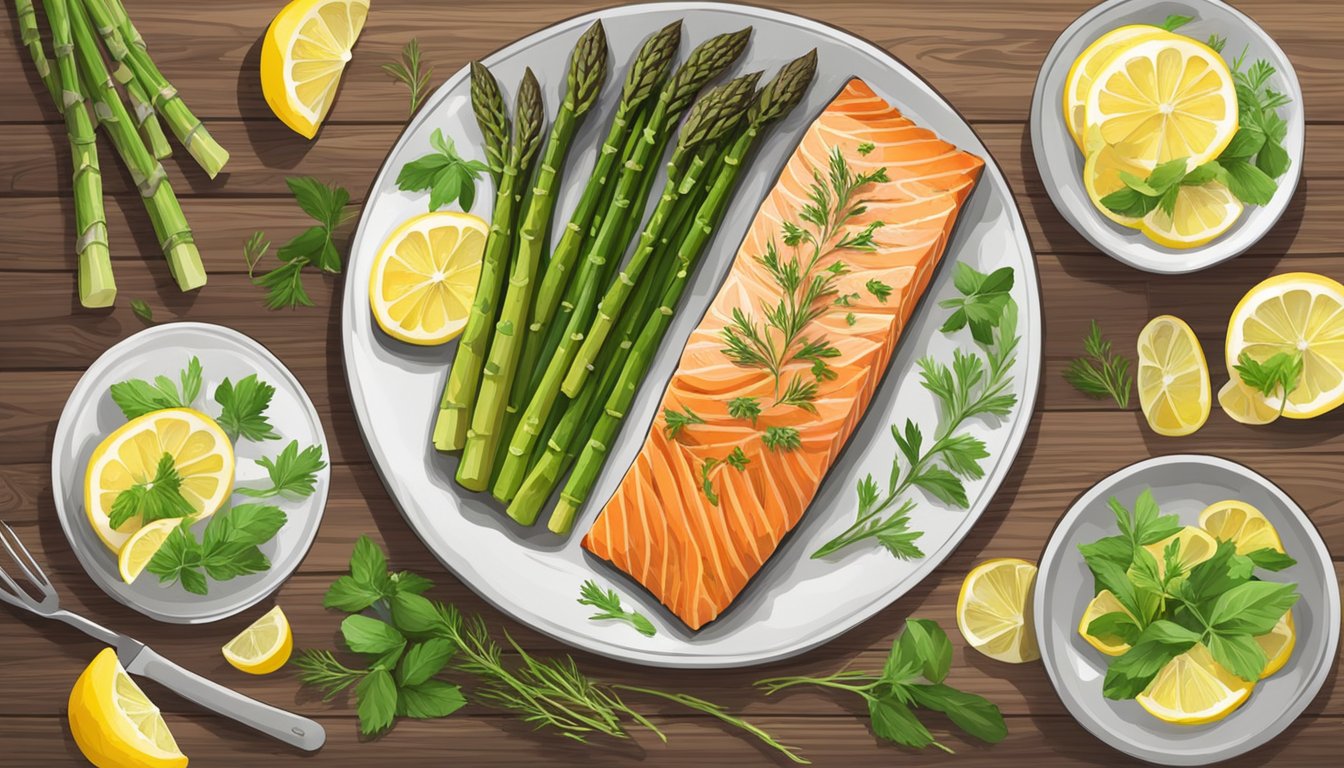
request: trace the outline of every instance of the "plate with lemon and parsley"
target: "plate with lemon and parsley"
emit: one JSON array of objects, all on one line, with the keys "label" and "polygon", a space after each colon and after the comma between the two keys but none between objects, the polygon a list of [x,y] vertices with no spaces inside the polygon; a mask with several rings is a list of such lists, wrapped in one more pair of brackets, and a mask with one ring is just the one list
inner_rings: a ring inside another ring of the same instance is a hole
[{"label": "plate with lemon and parsley", "polygon": [[1298,505],[1273,483],[1244,466],[1213,456],[1184,455],[1153,458],[1118,471],[1082,495],[1058,524],[1042,556],[1030,611],[1043,663],[1063,703],[1084,727],[1117,750],[1160,765],[1204,765],[1240,755],[1272,739],[1305,710],[1328,677],[1339,645],[1340,595],[1334,564],[1316,528]]},{"label": "plate with lemon and parsley", "polygon": [[329,488],[328,446],[315,408],[295,377],[261,344],[231,329],[209,324],[183,322],[151,327],[113,346],[89,367],[67,400],[53,441],[52,480],[59,521],[74,552],[93,581],[113,598],[159,621],[200,624],[231,616],[259,602],[276,589],[299,564],[315,537]]},{"label": "plate with lemon and parsley", "polygon": [[1110,0],[1085,13],[1061,35],[1046,58],[1035,88],[1030,119],[1033,151],[1046,190],[1063,217],[1094,246],[1123,263],[1148,272],[1188,274],[1238,256],[1266,235],[1286,210],[1301,176],[1305,132],[1301,89],[1288,57],[1250,17],[1217,0]]}]

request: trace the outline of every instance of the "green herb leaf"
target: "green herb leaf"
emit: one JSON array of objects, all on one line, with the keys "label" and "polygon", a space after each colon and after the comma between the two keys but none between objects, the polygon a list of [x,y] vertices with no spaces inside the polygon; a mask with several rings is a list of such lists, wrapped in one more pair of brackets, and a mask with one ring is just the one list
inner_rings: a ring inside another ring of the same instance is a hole
[{"label": "green herb leaf", "polygon": [[724,461],[738,471],[743,471],[750,464],[750,460],[739,444]]},{"label": "green herb leaf", "polygon": [[244,258],[247,266],[249,279],[254,276],[255,267],[269,250],[271,244],[262,231],[254,231],[244,245]]},{"label": "green herb leaf", "polygon": [[1282,617],[1299,600],[1295,584],[1260,581],[1249,581],[1233,587],[1219,596],[1207,618],[1211,627],[1222,633],[1244,633],[1255,635],[1268,634]]},{"label": "green herb leaf", "polygon": [[482,173],[490,169],[484,162],[464,160],[457,152],[453,141],[436,128],[431,137],[431,146],[435,149],[435,153],[423,156],[406,164],[399,173],[397,179],[398,188],[404,191],[416,191],[431,190],[429,210],[434,211],[458,201],[463,211],[470,211],[475,200],[475,185]]},{"label": "green herb leaf", "polygon": [[1092,319],[1088,335],[1084,340],[1084,356],[1073,359],[1062,375],[1068,382],[1082,393],[1094,399],[1112,398],[1120,408],[1128,408],[1133,382],[1130,372],[1131,363],[1129,359],[1113,352],[1111,342],[1104,338],[1097,322]]},{"label": "green herb leaf", "polygon": [[408,116],[414,115],[422,103],[427,92],[432,71],[432,66],[422,66],[418,39],[412,38],[403,46],[400,61],[386,62],[380,65],[381,69],[397,81],[405,85],[409,91],[409,105]]},{"label": "green herb leaf", "polygon": [[656,627],[644,616],[636,612],[623,610],[620,597],[615,590],[603,590],[592,580],[586,580],[581,586],[581,596],[577,603],[596,608],[600,612],[589,617],[592,621],[611,620],[621,621],[629,624],[647,638],[656,635]]},{"label": "green herb leaf", "polygon": [[1241,201],[1255,205],[1266,205],[1271,201],[1277,189],[1277,185],[1273,179],[1257,166],[1240,159],[1220,159],[1220,164],[1224,169],[1229,189]]},{"label": "green herb leaf", "polygon": [[120,528],[127,522],[133,519],[138,520],[141,526],[163,519],[188,517],[196,511],[180,492],[181,478],[176,469],[172,454],[164,453],[157,463],[154,476],[147,482],[134,485],[118,494],[114,500],[109,513],[108,525],[115,530]]},{"label": "green herb leaf", "polygon": [[856,150],[860,155],[865,156],[872,152],[875,148],[875,144],[871,142],[861,142],[856,148]]},{"label": "green herb leaf", "polygon": [[1266,134],[1256,124],[1242,124],[1227,146],[1219,156],[1220,161],[1230,159],[1247,159],[1255,157],[1265,144],[1267,139]]},{"label": "green herb leaf", "polygon": [[378,546],[367,535],[361,535],[355,544],[350,561],[351,577],[361,583],[374,583],[377,578],[386,578],[388,567],[386,557]]},{"label": "green herb leaf", "polygon": [[868,697],[868,703],[871,726],[875,735],[887,741],[914,748],[921,749],[936,743],[932,735],[909,707],[892,693],[879,697]]},{"label": "green herb leaf", "polygon": [[1007,735],[1007,727],[999,708],[981,696],[961,691],[943,684],[918,684],[908,686],[906,690],[918,706],[944,713],[960,728],[971,736],[990,743],[1001,742]]},{"label": "green herb leaf", "polygon": [[398,704],[398,692],[391,675],[384,669],[372,669],[357,685],[355,689],[356,707],[361,733],[365,735],[376,734],[390,727],[394,719]]},{"label": "green herb leaf", "polygon": [[218,422],[230,439],[236,441],[239,437],[256,442],[280,438],[264,415],[275,392],[274,387],[258,378],[256,374],[250,374],[234,384],[227,376],[216,388],[213,398],[222,408]]},{"label": "green herb leaf", "polygon": [[266,309],[273,310],[284,308],[294,308],[298,306],[315,306],[302,284],[302,268],[308,264],[307,259],[296,259],[272,270],[259,278],[254,278],[254,283],[267,289]]},{"label": "green herb leaf", "polygon": [[1286,405],[1288,397],[1297,388],[1304,364],[1301,353],[1278,352],[1264,361],[1257,361],[1246,352],[1242,352],[1234,368],[1243,384],[1267,397],[1279,398],[1280,402],[1280,415]]},{"label": "green herb leaf", "polygon": [[984,274],[961,262],[957,262],[954,274],[954,284],[963,297],[943,300],[938,303],[940,307],[954,310],[940,329],[943,333],[951,333],[969,325],[973,338],[982,344],[991,344],[993,340],[993,329],[997,328],[1005,308],[1009,302],[1014,280],[1013,270],[1009,267],[1000,268],[989,274]]},{"label": "green herb leaf", "polygon": [[168,583],[180,581],[184,589],[195,594],[206,594],[207,590],[206,580],[200,573],[202,554],[200,545],[192,535],[186,525],[179,525],[168,536],[146,566],[146,570],[159,577],[161,582]]},{"label": "green herb leaf", "polygon": [[1103,684],[1103,696],[1112,699],[1131,699],[1141,693],[1166,663],[1186,651],[1200,640],[1200,635],[1167,620],[1159,620],[1149,625],[1129,651],[1113,660],[1110,664]]},{"label": "green herb leaf", "polygon": [[466,699],[459,687],[440,680],[431,679],[414,685],[404,686],[398,689],[397,715],[419,719],[425,719],[446,717],[466,705]]},{"label": "green herb leaf", "polygon": [[704,420],[687,407],[683,407],[682,411],[675,411],[669,408],[664,409],[663,414],[665,421],[664,431],[667,438],[675,440],[683,429],[694,424],[705,424]]},{"label": "green herb leaf", "polygon": [[1183,26],[1194,20],[1193,17],[1173,14],[1166,17],[1159,26],[1169,32],[1173,32]]},{"label": "green herb leaf", "polygon": [[870,279],[865,284],[865,289],[882,303],[886,303],[893,290],[888,284],[876,279]]},{"label": "green herb leaf", "polygon": [[406,639],[398,630],[386,622],[360,614],[352,614],[343,620],[341,626],[342,634],[347,646],[354,652],[378,656],[401,650],[406,645]]},{"label": "green herb leaf", "polygon": [[191,407],[200,390],[202,369],[198,358],[193,356],[179,376],[180,387],[165,376],[158,376],[153,384],[140,379],[133,379],[113,384],[109,389],[110,396],[128,420],[133,419],[154,411],[172,408]]},{"label": "green herb leaf", "polygon": [[314,305],[302,284],[302,271],[305,266],[312,265],[331,273],[342,272],[341,256],[334,242],[335,230],[346,220],[350,194],[343,188],[327,184],[310,177],[288,177],[286,181],[299,206],[319,224],[309,228],[278,248],[277,257],[283,264],[258,278],[253,279],[255,283],[268,289],[266,305],[268,309],[291,308]]},{"label": "green herb leaf", "polygon": [[1207,640],[1207,646],[1215,661],[1237,676],[1249,682],[1256,682],[1268,661],[1264,651],[1258,642],[1250,634],[1213,632]]},{"label": "green herb leaf", "polygon": [[1120,611],[1115,611],[1098,617],[1090,622],[1087,628],[1087,633],[1109,642],[1121,642],[1132,645],[1140,639],[1141,631],[1134,618]]},{"label": "green herb leaf", "polygon": [[439,673],[456,651],[455,645],[448,639],[435,637],[413,644],[401,658],[396,669],[396,679],[399,686],[413,686],[425,682]]},{"label": "green herb leaf", "polygon": [[154,320],[152,308],[144,301],[139,299],[133,299],[130,304],[133,314],[142,321],[148,324],[153,324]]},{"label": "green herb leaf", "polygon": [[1244,556],[1253,562],[1257,567],[1272,571],[1279,571],[1296,565],[1297,561],[1286,554],[1270,548],[1263,548],[1246,553]]},{"label": "green herb leaf", "polygon": [[952,646],[946,634],[936,622],[928,619],[906,619],[904,631],[898,639],[894,653],[917,660],[919,670],[928,681],[940,684],[945,678],[950,668],[952,657]]},{"label": "green herb leaf", "polygon": [[798,449],[801,445],[801,437],[799,431],[795,428],[786,426],[782,427],[776,426],[769,426],[764,432],[762,439],[766,447],[771,451],[788,452]]},{"label": "green herb leaf", "polygon": [[318,445],[310,446],[300,451],[295,439],[273,459],[265,457],[256,460],[257,464],[266,469],[272,485],[266,489],[236,488],[234,492],[248,496],[262,498],[284,494],[291,497],[302,498],[311,495],[314,491],[318,473],[327,466],[322,457],[322,447]]}]

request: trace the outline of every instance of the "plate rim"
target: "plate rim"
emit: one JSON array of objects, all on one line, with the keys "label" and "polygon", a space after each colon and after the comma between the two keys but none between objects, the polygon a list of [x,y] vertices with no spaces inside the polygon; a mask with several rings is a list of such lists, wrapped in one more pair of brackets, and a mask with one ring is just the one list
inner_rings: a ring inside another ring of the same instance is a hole
[{"label": "plate rim", "polygon": [[[683,0],[668,2],[650,2],[601,8],[562,19],[507,43],[481,59],[487,66],[525,50],[523,42],[558,28],[568,29],[615,14],[626,16],[653,9],[683,13],[725,11],[816,30],[889,64],[892,70],[917,87],[926,89],[964,125],[982,147],[986,168],[978,186],[989,180],[1002,184],[1009,224],[1021,245],[1028,266],[1030,310],[1021,316],[1035,320],[1036,327],[1027,327],[1022,337],[1034,342],[1026,356],[1020,417],[1012,424],[1006,442],[1009,449],[987,476],[992,482],[978,509],[965,510],[965,523],[936,551],[927,555],[916,571],[832,628],[794,644],[764,653],[734,653],[709,656],[647,651],[627,647],[549,620],[501,599],[461,574],[472,571],[469,563],[450,562],[449,556],[431,544],[394,489],[401,485],[387,474],[377,456],[377,441],[361,403],[365,394],[352,361],[355,335],[350,318],[359,309],[357,281],[347,279],[342,300],[342,354],[356,422],[375,469],[395,507],[415,535],[450,574],[501,613],[568,646],[619,661],[653,667],[684,669],[718,669],[763,665],[796,656],[831,641],[867,621],[924,581],[956,550],[992,502],[1015,463],[1029,432],[1043,380],[1045,327],[1038,266],[1034,248],[1013,187],[974,126],[938,89],[894,54],[853,32],[805,16],[741,3]],[[393,144],[369,187],[369,200],[390,172],[389,163],[421,124],[428,121],[437,104],[470,73],[464,66],[444,81]],[[366,203],[351,242],[351,262],[356,245],[365,237],[370,208]]]},{"label": "plate rim", "polygon": [[[1040,67],[1034,87],[1028,121],[1033,155],[1037,172],[1054,208],[1069,225],[1091,245],[1112,259],[1138,270],[1152,274],[1181,275],[1203,271],[1238,257],[1255,246],[1275,228],[1295,199],[1305,161],[1305,108],[1300,82],[1291,60],[1270,34],[1245,12],[1220,0],[1172,0],[1190,7],[1214,7],[1230,13],[1284,63],[1279,73],[1288,85],[1288,90],[1299,107],[1297,119],[1300,138],[1290,155],[1294,160],[1286,181],[1279,184],[1289,190],[1265,208],[1269,212],[1260,230],[1239,247],[1225,247],[1214,256],[1196,257],[1220,250],[1218,237],[1212,242],[1184,252],[1172,251],[1177,258],[1167,260],[1150,258],[1149,251],[1161,246],[1146,242],[1135,243],[1143,252],[1138,258],[1124,250],[1116,250],[1098,239],[1073,208],[1065,203],[1057,186],[1048,182],[1051,150],[1045,146],[1041,128],[1046,120],[1059,118],[1053,106],[1047,108],[1046,79],[1055,70],[1067,64],[1062,61],[1063,48],[1076,37],[1084,26],[1116,8],[1135,3],[1141,0],[1105,0],[1082,13],[1057,36]],[[1102,227],[1110,226],[1110,222],[1101,222],[1098,212],[1088,209],[1082,216],[1096,219]],[[1069,144],[1067,152],[1075,148]]]},{"label": "plate rim", "polygon": [[[1341,610],[1338,579],[1326,579],[1326,619],[1323,624],[1329,628],[1323,660],[1297,695],[1276,719],[1253,736],[1229,749],[1222,746],[1199,755],[1164,752],[1123,740],[1094,718],[1081,716],[1070,703],[1074,697],[1065,695],[1059,680],[1062,668],[1053,645],[1040,642],[1041,660],[1054,692],[1074,720],[1101,742],[1120,752],[1158,765],[1187,766],[1207,765],[1240,756],[1265,745],[1294,723],[1321,691],[1334,666],[1339,647]],[[1186,453],[1149,457],[1118,468],[1077,495],[1052,529],[1038,560],[1038,572],[1046,572],[1062,555],[1063,531],[1081,518],[1085,509],[1098,501],[1107,488],[1150,470],[1174,464],[1185,463],[1219,468],[1240,474],[1278,499],[1302,526],[1313,545],[1313,554],[1326,564],[1324,571],[1333,572],[1333,560],[1316,525],[1292,496],[1263,474],[1239,462],[1212,454]],[[1039,580],[1032,594],[1033,627],[1038,638],[1049,638],[1046,616],[1048,586]]]},{"label": "plate rim", "polygon": [[230,339],[270,360],[283,375],[306,409],[307,415],[318,428],[318,436],[328,465],[321,470],[327,481],[319,485],[315,498],[313,518],[302,541],[295,547],[296,555],[292,566],[286,572],[268,571],[275,574],[260,582],[257,594],[243,599],[232,607],[190,616],[168,614],[142,606],[136,600],[106,587],[96,571],[100,571],[99,565],[79,542],[63,509],[65,503],[63,494],[53,493],[58,519],[67,542],[89,579],[104,593],[120,603],[156,621],[181,625],[209,624],[237,615],[273,595],[301,566],[316,539],[325,512],[330,490],[331,456],[325,428],[309,395],[292,371],[263,343],[231,327],[213,323],[183,320],[160,323],[140,330],[104,350],[86,369],[67,396],[53,438],[51,453],[51,477],[53,489],[62,488],[61,463],[58,459],[59,448],[71,439],[70,433],[77,415],[76,400],[87,400],[85,391],[94,377],[109,365],[113,354],[137,341],[143,342],[145,338],[185,330],[194,330]]}]

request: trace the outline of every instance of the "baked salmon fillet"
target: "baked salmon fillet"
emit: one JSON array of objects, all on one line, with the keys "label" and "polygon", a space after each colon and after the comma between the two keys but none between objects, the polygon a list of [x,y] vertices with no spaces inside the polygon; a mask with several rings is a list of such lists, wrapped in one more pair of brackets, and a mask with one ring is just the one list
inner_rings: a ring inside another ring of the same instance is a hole
[{"label": "baked salmon fillet", "polygon": [[750,226],[723,285],[687,343],[644,446],[581,543],[589,551],[633,577],[692,629],[699,629],[726,610],[802,516],[871,401],[910,316],[941,259],[959,211],[982,170],[983,162],[908,120],[861,81],[854,78],[810,126]]}]

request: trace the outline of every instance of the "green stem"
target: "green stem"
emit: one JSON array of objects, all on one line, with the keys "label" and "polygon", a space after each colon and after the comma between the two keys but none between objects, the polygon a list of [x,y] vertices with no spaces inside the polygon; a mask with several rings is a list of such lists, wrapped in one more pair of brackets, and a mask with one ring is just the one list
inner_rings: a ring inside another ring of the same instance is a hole
[{"label": "green stem", "polygon": [[796,752],[795,748],[784,745],[767,732],[746,720],[729,714],[720,706],[687,694],[662,692],[658,690],[623,684],[611,684],[612,689],[627,691],[663,699],[716,718],[726,724],[749,733],[766,745],[782,754],[795,764],[807,765],[811,763]]},{"label": "green stem", "polygon": [[56,72],[54,72],[43,48],[41,36],[37,21],[36,11],[31,0],[15,0],[16,13],[21,41],[27,48],[37,74],[47,89],[58,112],[63,109],[63,99],[61,95],[61,89]]}]

